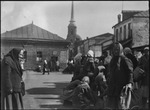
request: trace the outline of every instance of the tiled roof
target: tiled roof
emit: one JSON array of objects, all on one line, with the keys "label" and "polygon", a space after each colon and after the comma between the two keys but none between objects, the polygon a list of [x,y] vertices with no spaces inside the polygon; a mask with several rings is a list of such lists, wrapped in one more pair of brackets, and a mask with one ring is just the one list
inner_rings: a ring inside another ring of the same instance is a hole
[{"label": "tiled roof", "polygon": [[134,17],[149,17],[149,10],[145,11],[144,11],[134,15]]},{"label": "tiled roof", "polygon": [[66,40],[61,37],[48,31],[37,26],[32,23],[28,25],[26,25],[21,27],[10,31],[6,31],[6,32],[1,34],[1,38],[12,39],[30,39],[35,40],[33,39],[38,40],[60,40],[64,41]]}]

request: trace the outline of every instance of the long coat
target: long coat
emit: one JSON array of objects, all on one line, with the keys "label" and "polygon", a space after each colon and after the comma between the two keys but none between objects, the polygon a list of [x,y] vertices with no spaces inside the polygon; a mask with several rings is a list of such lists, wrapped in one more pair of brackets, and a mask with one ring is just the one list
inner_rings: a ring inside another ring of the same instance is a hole
[{"label": "long coat", "polygon": [[117,58],[113,58],[110,63],[110,69],[108,81],[108,90],[107,92],[108,96],[119,96],[121,91],[123,87],[124,86],[129,83],[133,83],[133,65],[131,61],[132,60],[130,60],[126,57],[125,56],[121,56],[120,58],[120,62]]},{"label": "long coat", "polygon": [[145,85],[149,85],[149,73],[150,75],[149,70],[149,55],[147,58],[146,55],[143,55],[139,61],[139,65],[145,72],[144,77],[142,79],[142,83],[141,84],[145,86]]},{"label": "long coat", "polygon": [[11,61],[13,60],[9,57],[8,57],[2,61],[2,68],[1,75],[2,79],[1,77],[2,85],[2,92],[6,93],[7,95],[7,91],[8,93],[10,89],[11,91],[11,89],[15,92],[21,92],[21,87],[22,75],[21,73],[16,71],[16,69],[14,69],[6,63],[8,62],[6,61]]}]

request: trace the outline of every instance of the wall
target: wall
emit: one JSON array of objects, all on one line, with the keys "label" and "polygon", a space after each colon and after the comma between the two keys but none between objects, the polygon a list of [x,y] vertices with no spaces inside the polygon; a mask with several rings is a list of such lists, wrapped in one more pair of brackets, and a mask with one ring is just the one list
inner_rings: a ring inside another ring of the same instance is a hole
[{"label": "wall", "polygon": [[146,45],[149,45],[149,18],[134,18],[133,21],[133,43],[132,48],[138,47]]},{"label": "wall", "polygon": [[[47,58],[50,59],[53,54],[54,51],[57,51],[57,55],[55,56],[57,56],[60,63],[60,68],[64,69],[66,66],[67,61],[68,57],[68,53],[67,48],[66,48],[61,45],[62,46],[58,45],[43,45],[39,43],[38,44],[34,43],[36,44],[32,44],[24,45],[24,47],[27,52],[27,61],[24,66],[25,66],[25,69],[35,69],[39,63],[38,64],[36,60],[37,52],[38,51],[42,51],[42,58],[43,60]],[[6,42],[1,45],[2,46],[1,49],[1,55],[2,53],[6,54],[13,48],[23,47],[22,46],[22,44],[18,42],[16,43],[17,42],[12,43],[14,42],[7,42],[6,44]]]},{"label": "wall", "polygon": [[[116,37],[116,31],[118,28],[118,41],[122,41],[128,39],[129,38],[128,34],[129,36],[128,25],[130,23],[132,23],[132,19],[131,19],[124,21],[116,26],[115,28],[114,26],[114,33],[115,39],[114,37],[115,43],[117,38]],[[126,36],[124,36],[124,25],[126,25]],[[120,29],[122,26],[122,33],[120,37]],[[132,27],[131,26],[131,28],[132,28]]]}]

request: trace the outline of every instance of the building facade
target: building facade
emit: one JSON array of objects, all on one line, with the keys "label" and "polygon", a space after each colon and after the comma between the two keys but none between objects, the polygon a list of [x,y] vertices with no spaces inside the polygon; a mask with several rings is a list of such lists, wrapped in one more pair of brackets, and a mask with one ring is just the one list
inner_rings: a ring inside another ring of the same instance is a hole
[{"label": "building facade", "polygon": [[1,55],[5,55],[6,54],[13,48],[24,48],[26,51],[26,56],[25,69],[35,69],[38,65],[42,65],[44,59],[56,61],[57,59],[60,63],[60,68],[65,68],[67,63],[68,57],[68,48],[69,42],[57,35],[47,31],[31,23],[31,24],[24,26],[10,31],[4,32],[6,33],[1,34]]},{"label": "building facade", "polygon": [[145,11],[136,11],[132,10],[128,11],[129,10],[123,10],[122,13],[122,22],[121,19],[121,15],[118,15],[118,22],[114,27],[113,25],[114,31],[114,42],[120,42],[123,46],[124,47],[129,47],[136,50],[137,49],[141,49],[139,48],[143,49],[144,47],[149,45],[149,10]]},{"label": "building facade", "polygon": [[92,50],[94,53],[94,57],[99,57],[101,56],[103,51],[110,51],[108,47],[111,45],[112,45],[113,41],[113,34],[109,33],[105,33],[105,34],[100,35],[85,39],[86,40],[81,41],[79,45],[78,46],[78,52],[79,52],[85,55],[87,54],[88,50]]}]

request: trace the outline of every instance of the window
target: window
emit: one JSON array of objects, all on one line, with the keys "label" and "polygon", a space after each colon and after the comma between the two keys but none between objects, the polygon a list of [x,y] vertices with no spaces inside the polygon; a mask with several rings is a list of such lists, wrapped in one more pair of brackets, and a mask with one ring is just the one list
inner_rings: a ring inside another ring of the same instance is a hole
[{"label": "window", "polygon": [[42,52],[41,51],[37,51],[37,56],[36,61],[41,62],[42,60]]},{"label": "window", "polygon": [[116,29],[116,43],[118,40],[118,29]]},{"label": "window", "polygon": [[126,25],[124,25],[124,39],[126,39]]},{"label": "window", "polygon": [[128,26],[128,39],[131,35],[131,23],[129,23]]},{"label": "window", "polygon": [[120,33],[119,38],[120,36],[120,41],[123,40],[122,37],[122,27],[120,27]]},{"label": "window", "polygon": [[25,63],[27,60],[27,51],[24,51],[24,53]]}]

